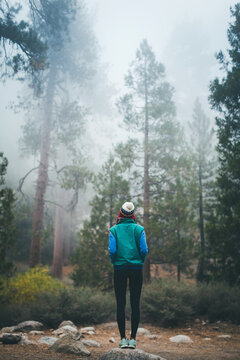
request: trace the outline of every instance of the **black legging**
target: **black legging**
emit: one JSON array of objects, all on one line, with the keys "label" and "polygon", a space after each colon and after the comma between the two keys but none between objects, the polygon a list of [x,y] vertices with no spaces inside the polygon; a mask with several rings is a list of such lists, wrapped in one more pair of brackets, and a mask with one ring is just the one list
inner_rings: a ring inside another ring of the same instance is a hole
[{"label": "black legging", "polygon": [[129,278],[130,297],[131,311],[131,338],[135,338],[136,336],[140,318],[140,298],[142,286],[142,270],[138,270],[130,269],[131,270],[124,269],[114,270],[114,286],[117,305],[117,321],[120,334],[121,338],[126,338],[125,329],[125,311],[126,299],[127,279]]}]

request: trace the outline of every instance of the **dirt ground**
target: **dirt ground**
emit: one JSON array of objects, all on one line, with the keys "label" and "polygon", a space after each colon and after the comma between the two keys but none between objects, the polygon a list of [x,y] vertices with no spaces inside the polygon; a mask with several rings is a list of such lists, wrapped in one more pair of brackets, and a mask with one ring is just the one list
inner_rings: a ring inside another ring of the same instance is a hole
[{"label": "dirt ground", "polygon": [[[158,339],[150,339],[143,335],[139,335],[137,339],[137,347],[147,352],[158,355],[168,360],[230,360],[240,360],[240,326],[220,322],[216,324],[205,324],[199,323],[190,324],[185,328],[181,328],[167,329],[146,324],[139,325],[149,330],[151,334],[158,335]],[[96,332],[94,335],[84,335],[86,339],[90,339],[98,341],[102,346],[99,348],[88,348],[91,353],[91,357],[81,357],[78,355],[72,355],[60,354],[49,350],[48,345],[39,344],[37,345],[4,345],[0,344],[0,360],[76,360],[85,359],[94,360],[99,359],[100,355],[110,350],[118,345],[119,339],[117,327],[115,323],[108,323],[95,326]],[[180,334],[184,334],[189,336],[193,340],[193,344],[176,344],[169,341],[169,338]],[[224,334],[232,335],[230,339],[217,338]],[[29,339],[36,340],[41,336],[29,336]],[[115,337],[116,343],[110,343],[109,338]],[[44,335],[51,335],[51,331],[46,331]]]}]

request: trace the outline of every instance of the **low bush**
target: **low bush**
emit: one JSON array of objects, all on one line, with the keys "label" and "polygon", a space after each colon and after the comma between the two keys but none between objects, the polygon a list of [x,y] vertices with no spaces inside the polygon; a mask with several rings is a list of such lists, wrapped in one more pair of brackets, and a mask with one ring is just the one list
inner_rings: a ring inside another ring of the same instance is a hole
[{"label": "low bush", "polygon": [[[240,292],[240,287],[230,287],[224,283],[212,284],[194,284],[178,283],[174,281],[169,281],[155,280],[151,283],[143,287],[141,303],[141,321],[151,323],[155,323],[165,326],[171,326],[182,325],[188,320],[193,320],[197,317],[214,322],[218,320],[235,322],[240,324],[240,308],[239,304]],[[103,292],[94,288],[84,287],[77,288],[71,287],[59,288],[58,285],[54,291],[54,287],[49,291],[34,293],[35,299],[30,302],[0,305],[0,327],[13,325],[21,321],[32,319],[43,322],[44,325],[50,328],[56,328],[62,320],[71,320],[76,324],[95,324],[107,321],[115,321],[115,297],[113,291]],[[130,319],[131,314],[129,300],[129,294],[127,294],[126,318]],[[16,299],[16,293],[13,299]]]},{"label": "low bush", "polygon": [[207,319],[211,322],[220,320],[225,321],[231,321],[235,323],[240,323],[240,308],[239,304],[240,292],[240,286],[231,287],[224,283],[208,284],[194,284],[178,283],[174,281],[168,281],[156,280],[144,287],[143,290],[141,306],[142,310],[142,320],[153,323],[158,323],[164,326],[173,326],[182,324],[189,320],[193,319],[197,317]]},{"label": "low bush", "polygon": [[190,285],[179,283],[173,281],[169,281],[155,280],[150,284],[146,286],[143,290],[141,306],[142,320],[153,323],[160,323],[164,326],[174,326],[179,324],[189,319],[194,315],[194,311],[192,305],[194,301],[192,289]]},{"label": "low bush", "polygon": [[231,287],[227,284],[224,283],[208,284],[200,285],[196,287],[195,301],[193,305],[196,313],[200,316],[204,317],[210,320],[211,322],[220,320],[225,321],[231,321],[236,323],[240,323],[240,308],[239,304],[240,294],[240,287],[237,286]]},{"label": "low bush", "polygon": [[66,290],[61,291],[57,294],[51,294],[47,293],[39,296],[37,300],[32,307],[31,313],[34,318],[35,319],[42,322],[49,327],[57,327],[62,320],[71,320],[76,324],[102,323],[101,322],[113,320],[115,312],[115,303],[114,298],[111,293],[104,294],[101,292],[91,288],[71,288]]},{"label": "low bush", "polygon": [[64,288],[64,284],[58,280],[52,278],[47,267],[37,267],[27,270],[24,274],[19,273],[14,277],[7,279],[5,279],[1,285],[0,294],[1,303],[20,304],[28,302],[32,302],[36,300],[37,295],[46,292],[54,293],[59,290]]},{"label": "low bush", "polygon": [[86,288],[66,288],[55,292],[47,292],[38,295],[35,301],[27,304],[18,305],[7,305],[0,309],[0,327],[15,325],[18,322],[31,319],[37,321],[41,321],[46,327],[55,328],[64,320],[71,320],[76,324],[94,324],[106,321],[111,321],[115,319],[115,301],[113,293],[104,294],[96,289]]}]

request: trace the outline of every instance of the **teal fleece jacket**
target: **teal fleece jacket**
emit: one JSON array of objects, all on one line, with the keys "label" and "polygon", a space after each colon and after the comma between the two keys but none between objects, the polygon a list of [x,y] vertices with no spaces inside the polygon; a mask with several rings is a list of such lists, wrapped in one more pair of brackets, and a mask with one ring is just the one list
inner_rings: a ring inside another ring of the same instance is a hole
[{"label": "teal fleece jacket", "polygon": [[109,241],[109,254],[111,258],[111,261],[114,265],[114,267],[119,266],[142,266],[144,262],[145,257],[148,251],[146,241],[145,233],[143,227],[137,224],[134,220],[130,219],[123,219],[116,225],[110,228]]}]

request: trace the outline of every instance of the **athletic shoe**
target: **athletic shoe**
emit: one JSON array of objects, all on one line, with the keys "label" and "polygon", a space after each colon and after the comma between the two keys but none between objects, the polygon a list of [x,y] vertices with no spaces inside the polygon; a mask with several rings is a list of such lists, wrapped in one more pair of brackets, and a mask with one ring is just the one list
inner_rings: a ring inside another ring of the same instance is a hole
[{"label": "athletic shoe", "polygon": [[122,348],[128,348],[128,339],[127,338],[123,338],[123,340],[122,338],[119,344],[119,347]]},{"label": "athletic shoe", "polygon": [[135,339],[130,339],[128,342],[128,348],[130,348],[135,349],[136,347],[136,343]]}]

